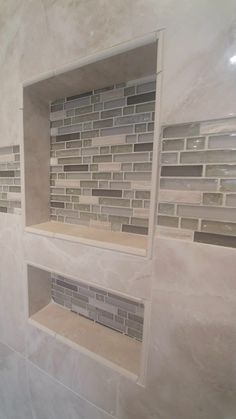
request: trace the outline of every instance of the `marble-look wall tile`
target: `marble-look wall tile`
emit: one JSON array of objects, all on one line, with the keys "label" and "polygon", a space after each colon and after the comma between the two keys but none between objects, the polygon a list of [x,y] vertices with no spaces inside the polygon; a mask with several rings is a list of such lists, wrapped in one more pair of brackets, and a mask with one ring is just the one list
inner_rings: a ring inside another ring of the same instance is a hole
[{"label": "marble-look wall tile", "polygon": [[79,395],[80,395],[102,409],[111,414],[115,414],[116,410],[116,394],[120,376],[117,372],[94,360],[82,353],[69,347],[63,343],[30,325],[27,328],[27,340],[29,360],[39,367],[47,373]]},{"label": "marble-look wall tile", "polygon": [[60,273],[79,279],[77,280],[86,281],[99,286],[126,294],[135,297],[144,298],[150,298],[151,284],[151,269],[152,261],[135,256],[122,254],[117,252],[101,249],[76,243],[62,241],[59,239],[52,239],[28,233],[24,238],[25,258],[33,264],[40,265],[55,273]]},{"label": "marble-look wall tile", "polygon": [[23,272],[23,259],[22,238],[23,232],[22,230],[21,217],[18,215],[5,214],[0,217],[0,264],[1,268],[0,275],[0,294],[1,298],[0,305],[0,341],[5,342],[17,351],[21,353],[25,353],[25,332],[24,328],[25,324],[25,286]]},{"label": "marble-look wall tile", "polygon": [[236,329],[234,320],[236,307],[235,286],[235,271],[236,267],[234,250],[221,249],[201,244],[197,245],[179,241],[159,238],[156,242],[156,249],[154,255],[152,305],[151,316],[149,356],[147,379],[145,388],[132,385],[129,380],[122,377],[119,396],[118,413],[118,419],[174,418],[179,419],[220,419],[225,416],[234,417],[236,410],[236,387],[234,355],[236,344]]},{"label": "marble-look wall tile", "polygon": [[0,409],[1,417],[7,418],[28,419],[40,419],[44,418],[59,419],[79,419],[112,419],[113,417],[77,395],[48,375],[44,373],[38,368],[1,343],[0,344]]},{"label": "marble-look wall tile", "polygon": [[[162,110],[162,124],[168,124],[213,119],[235,113],[235,72],[229,62],[230,55],[234,55],[236,0],[224,2],[181,2],[161,0],[121,0],[117,2],[102,0],[102,7],[97,7],[98,1],[62,2],[49,1],[43,3],[33,0],[29,2],[5,1],[0,16],[1,56],[0,76],[3,81],[0,88],[4,109],[0,113],[0,134],[2,146],[22,143],[21,127],[22,111],[21,85],[22,81],[63,66],[91,53],[140,36],[150,31],[165,27],[164,76]],[[125,379],[120,383],[119,419],[171,419],[218,419],[235,417],[235,388],[234,379],[235,327],[233,323],[235,316],[231,301],[235,293],[235,251],[201,244],[184,243],[182,248],[180,240],[164,240],[158,242],[157,253],[159,257],[153,274],[156,278],[152,312],[156,319],[152,323],[153,338],[151,344],[149,374],[152,365],[153,371],[146,390]],[[21,240],[21,218],[5,222],[7,215],[1,213],[1,261],[0,288],[1,292],[0,337],[20,352],[24,351],[24,310],[22,262],[21,248],[25,246],[25,256],[38,263],[74,276],[80,272],[84,279],[138,296],[150,296],[150,264],[133,257],[110,256],[110,252],[101,252],[47,238],[36,240],[30,235]],[[78,419],[110,419],[110,416],[90,405],[90,410],[70,391],[41,372],[31,364],[25,365],[21,358],[5,354],[1,350],[0,393],[0,412],[4,418],[31,419]],[[216,185],[213,179],[205,179],[198,187],[194,184],[195,190],[216,191]],[[139,134],[139,142],[152,141],[149,134]],[[189,294],[206,293],[203,302]],[[170,179],[169,188],[177,189],[175,179]],[[223,188],[234,188],[226,180],[221,182]],[[189,189],[190,179],[185,179],[183,190]],[[40,359],[44,350],[43,344],[38,351]],[[163,290],[157,291],[157,281]],[[205,297],[210,292],[214,299]],[[94,270],[90,269],[92,259],[94,264]],[[12,311],[5,311],[10,304]]]}]

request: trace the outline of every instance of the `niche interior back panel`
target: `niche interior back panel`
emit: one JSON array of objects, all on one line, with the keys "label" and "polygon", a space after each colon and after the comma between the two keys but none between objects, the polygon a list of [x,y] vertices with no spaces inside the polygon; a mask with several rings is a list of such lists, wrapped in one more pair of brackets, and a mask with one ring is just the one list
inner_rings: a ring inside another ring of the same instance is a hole
[{"label": "niche interior back panel", "polygon": [[128,336],[142,341],[143,332],[144,312],[144,305],[141,303],[131,299],[125,298],[96,287],[86,285],[85,283],[69,279],[63,276],[52,273],[51,275],[52,281],[52,297],[54,302],[63,306],[78,314]]},{"label": "niche interior back panel", "polygon": [[174,229],[189,229],[193,231],[193,237],[194,241],[231,247],[236,247],[236,118],[227,118],[227,119],[182,125],[163,127],[161,159],[161,172],[157,224],[168,227]]},{"label": "niche interior back panel", "polygon": [[50,116],[51,126],[51,219],[59,222],[79,224],[89,226],[139,234],[147,234],[150,198],[153,140],[154,130],[155,92],[156,86],[155,77],[147,78],[91,91],[75,96],[62,99],[52,103]]},{"label": "niche interior back panel", "polygon": [[0,147],[0,212],[17,214],[21,213],[21,191],[20,168],[20,147],[18,145],[14,146]]}]

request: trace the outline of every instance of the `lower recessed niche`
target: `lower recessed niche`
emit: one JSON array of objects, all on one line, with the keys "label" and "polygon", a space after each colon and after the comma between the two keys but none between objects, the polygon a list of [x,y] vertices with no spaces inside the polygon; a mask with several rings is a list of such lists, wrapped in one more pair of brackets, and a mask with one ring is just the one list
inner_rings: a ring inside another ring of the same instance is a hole
[{"label": "lower recessed niche", "polygon": [[87,353],[91,356],[137,378],[141,373],[141,367],[144,313],[144,302],[127,296],[122,296],[99,287],[80,281],[30,265],[27,267],[28,279],[28,297],[29,319],[31,324],[49,333],[60,340]]}]

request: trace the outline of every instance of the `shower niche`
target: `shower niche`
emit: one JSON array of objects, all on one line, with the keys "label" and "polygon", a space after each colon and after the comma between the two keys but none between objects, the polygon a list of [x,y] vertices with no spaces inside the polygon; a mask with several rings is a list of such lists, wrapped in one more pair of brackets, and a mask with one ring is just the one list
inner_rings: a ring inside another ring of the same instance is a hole
[{"label": "shower niche", "polygon": [[145,256],[153,232],[154,216],[155,184],[157,171],[152,162],[157,160],[156,114],[157,39],[149,38],[142,42],[126,44],[93,56],[80,61],[76,68],[63,69],[43,79],[26,83],[23,90],[24,138],[24,166],[25,220],[26,230],[32,233],[56,237],[114,250]]},{"label": "shower niche", "polygon": [[94,358],[98,361],[104,363],[135,380],[142,379],[145,362],[145,354],[143,346],[144,334],[146,327],[144,323],[144,317],[145,307],[148,303],[140,299],[134,299],[127,295],[117,293],[112,290],[107,289],[58,273],[52,272],[46,268],[33,265],[28,263],[26,269],[27,273],[28,305],[28,320],[31,325],[49,334],[58,340]]}]

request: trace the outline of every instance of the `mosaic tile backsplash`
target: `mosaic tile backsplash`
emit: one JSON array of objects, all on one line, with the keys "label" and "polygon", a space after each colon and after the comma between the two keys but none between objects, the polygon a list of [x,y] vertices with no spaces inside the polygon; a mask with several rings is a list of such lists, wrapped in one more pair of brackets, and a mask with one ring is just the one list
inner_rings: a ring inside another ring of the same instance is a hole
[{"label": "mosaic tile backsplash", "polygon": [[0,212],[5,213],[10,213],[17,214],[21,213],[21,191],[20,168],[20,148],[17,144],[17,146],[9,146],[0,148]]},{"label": "mosaic tile backsplash", "polygon": [[52,297],[55,302],[65,307],[78,314],[128,336],[136,339],[142,341],[143,333],[144,309],[144,304],[125,298],[109,292],[107,292],[102,289],[87,285],[78,281],[74,281],[63,276],[52,273],[51,275],[52,281]]},{"label": "mosaic tile backsplash", "polygon": [[144,80],[139,80],[88,92],[80,95],[62,99],[52,103],[50,116],[51,124],[51,219],[56,221],[103,228],[118,231],[142,234],[148,234],[148,224],[150,197],[154,122],[156,78],[154,76]]},{"label": "mosaic tile backsplash", "polygon": [[236,118],[227,118],[227,119],[182,125],[168,126],[163,129],[161,159],[161,173],[157,224],[173,228],[194,230],[194,241],[233,247],[236,247]]}]

